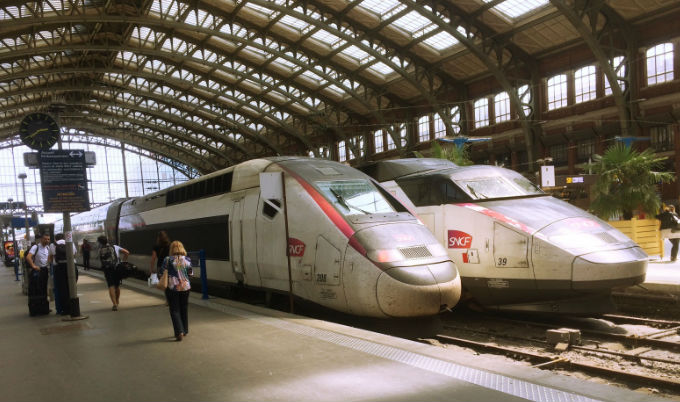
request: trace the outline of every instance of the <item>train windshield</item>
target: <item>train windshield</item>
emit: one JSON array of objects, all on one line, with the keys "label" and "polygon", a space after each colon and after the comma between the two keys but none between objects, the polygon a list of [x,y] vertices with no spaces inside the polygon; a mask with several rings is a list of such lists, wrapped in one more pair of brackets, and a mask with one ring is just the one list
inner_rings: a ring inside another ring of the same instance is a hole
[{"label": "train windshield", "polygon": [[373,184],[366,180],[356,179],[358,180],[334,181],[318,181],[314,183],[323,194],[339,211],[345,215],[366,214],[396,212],[389,202]]},{"label": "train windshield", "polygon": [[511,171],[496,169],[483,169],[485,170],[469,171],[451,174],[451,177],[455,184],[466,193],[474,200],[482,200],[502,198],[531,196],[540,195],[546,195],[543,191],[527,179],[515,172]]}]

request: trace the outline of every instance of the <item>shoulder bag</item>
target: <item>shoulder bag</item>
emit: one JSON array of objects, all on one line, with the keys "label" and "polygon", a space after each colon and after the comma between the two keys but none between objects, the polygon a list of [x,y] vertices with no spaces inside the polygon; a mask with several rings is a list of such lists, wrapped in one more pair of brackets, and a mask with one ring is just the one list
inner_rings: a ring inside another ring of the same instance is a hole
[{"label": "shoulder bag", "polygon": [[165,290],[168,286],[168,269],[165,269],[161,277],[156,285],[157,288],[161,290]]}]

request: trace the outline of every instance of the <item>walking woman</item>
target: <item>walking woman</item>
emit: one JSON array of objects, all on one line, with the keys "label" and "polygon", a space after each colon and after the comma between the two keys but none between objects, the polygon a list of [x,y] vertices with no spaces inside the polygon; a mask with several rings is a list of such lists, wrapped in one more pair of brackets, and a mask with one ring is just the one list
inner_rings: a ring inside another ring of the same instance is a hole
[{"label": "walking woman", "polygon": [[97,240],[100,246],[99,253],[99,257],[105,276],[110,298],[113,304],[112,309],[113,311],[117,311],[120,300],[120,287],[122,279],[116,269],[116,266],[120,260],[121,253],[122,255],[122,260],[126,262],[129,255],[129,251],[119,246],[110,244],[106,236],[99,236]]},{"label": "walking woman", "polygon": [[178,341],[182,341],[183,337],[188,334],[188,302],[190,286],[189,277],[193,274],[191,266],[190,259],[186,257],[186,252],[182,243],[178,241],[173,241],[170,245],[169,252],[169,256],[165,258],[158,272],[158,276],[162,277],[166,269],[168,273],[168,286],[165,291],[166,298],[169,304],[169,310],[174,330],[175,338]]}]

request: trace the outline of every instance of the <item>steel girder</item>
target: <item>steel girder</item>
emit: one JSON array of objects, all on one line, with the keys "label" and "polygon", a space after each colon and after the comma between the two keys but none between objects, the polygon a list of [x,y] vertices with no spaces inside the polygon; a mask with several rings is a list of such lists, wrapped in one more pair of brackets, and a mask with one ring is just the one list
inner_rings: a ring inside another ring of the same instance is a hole
[{"label": "steel girder", "polygon": [[[602,0],[550,0],[551,4],[557,8],[568,20],[588,46],[595,57],[600,68],[608,79],[619,117],[622,136],[628,136],[636,132],[637,126],[632,124],[636,119],[630,106],[631,70],[633,55],[637,48],[635,40],[634,28],[619,16]],[[624,80],[626,84],[625,89],[621,88],[618,76],[610,61],[616,55],[624,56],[623,65],[627,67]],[[616,43],[617,34],[623,38],[625,43],[624,48],[617,48]],[[609,41],[605,46],[604,41]],[[600,28],[600,22],[604,22]]]},{"label": "steel girder", "polygon": [[[171,122],[176,119],[169,115],[158,113],[156,118],[144,120],[133,119],[126,115],[117,114],[107,110],[102,110],[101,106],[118,108],[124,102],[113,102],[106,100],[93,103],[69,103],[69,106],[81,106],[84,108],[75,112],[70,110],[69,114],[80,113],[79,118],[90,119],[95,115],[100,116],[108,116],[114,125],[107,126],[106,129],[114,130],[121,129],[121,127],[116,127],[116,123],[125,122],[149,129],[156,133],[162,133],[171,129],[164,127],[158,127],[154,120],[161,118]],[[238,159],[235,159],[219,149],[189,135],[172,129],[172,131],[166,135],[176,138],[194,146],[198,149],[205,150],[212,154],[213,158],[226,160],[229,164],[237,163]],[[44,107],[46,110],[52,103],[49,99],[41,102],[30,101],[23,104],[14,105],[14,109],[20,110],[32,107]],[[5,121],[13,121],[18,122],[23,116],[19,113],[12,115],[5,113]],[[142,112],[148,112],[148,109],[141,108],[136,106],[127,104],[125,108]],[[71,89],[64,86],[63,91]],[[60,119],[64,116],[56,115]],[[224,164],[217,164],[218,167]],[[85,111],[90,113],[81,113]]]},{"label": "steel girder", "polygon": [[[451,9],[440,5],[440,1],[430,1],[432,9],[428,9],[416,0],[407,0],[420,13],[426,16],[468,48],[485,66],[507,93],[518,114],[524,136],[527,153],[528,170],[532,173],[535,154],[536,138],[534,125],[525,113],[523,105],[514,87],[509,80],[504,69],[504,47],[498,45],[492,37],[485,37],[476,25],[468,25],[481,35],[479,45],[475,38],[471,38],[459,32],[456,27],[465,23],[464,19],[456,15],[451,15]],[[523,54],[517,54],[517,58],[522,58],[526,62],[531,63],[531,59]],[[451,22],[444,21],[442,11],[446,11]],[[528,67],[537,70],[535,63]]]}]

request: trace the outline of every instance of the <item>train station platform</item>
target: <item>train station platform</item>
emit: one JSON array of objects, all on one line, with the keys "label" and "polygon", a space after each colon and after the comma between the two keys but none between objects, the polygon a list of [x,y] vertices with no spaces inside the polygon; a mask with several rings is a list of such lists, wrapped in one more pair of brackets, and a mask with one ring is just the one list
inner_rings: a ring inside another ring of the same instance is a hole
[{"label": "train station platform", "polygon": [[647,294],[666,296],[680,301],[680,252],[676,261],[671,261],[670,257],[671,243],[666,238],[664,246],[664,255],[661,259],[660,256],[653,256],[650,260],[647,271],[645,282],[640,286],[619,290],[629,294],[635,294],[643,296]]},{"label": "train station platform", "polygon": [[0,401],[341,401],[349,400],[392,401],[591,401],[642,401],[665,400],[649,394],[580,380],[533,368],[513,365],[503,361],[407,340],[222,299],[201,300],[199,294],[192,294],[189,309],[190,333],[182,342],[175,341],[169,316],[160,291],[148,288],[142,281],[126,280],[122,289],[119,311],[112,311],[102,274],[93,271],[81,272],[78,288],[81,312],[90,318],[78,321],[66,321],[54,314],[29,318],[26,298],[11,269],[1,269],[0,274],[0,293],[4,302],[0,306],[0,390]]}]

